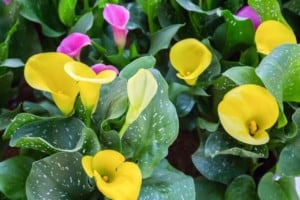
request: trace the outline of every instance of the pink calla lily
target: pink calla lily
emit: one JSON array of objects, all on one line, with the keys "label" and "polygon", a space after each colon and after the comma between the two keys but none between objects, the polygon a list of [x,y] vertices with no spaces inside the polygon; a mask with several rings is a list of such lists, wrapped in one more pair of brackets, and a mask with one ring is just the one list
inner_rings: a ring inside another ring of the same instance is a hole
[{"label": "pink calla lily", "polygon": [[79,60],[80,56],[81,49],[86,46],[91,44],[91,41],[88,35],[76,32],[72,33],[62,40],[60,44],[57,49],[57,52],[60,52],[66,54]]},{"label": "pink calla lily", "polygon": [[119,5],[111,4],[106,4],[106,5],[103,11],[103,16],[106,21],[112,26],[113,34],[115,42],[119,48],[124,48],[128,31],[126,27],[127,24],[129,20],[129,15],[130,17],[129,11],[124,7]]},{"label": "pink calla lily", "polygon": [[260,25],[261,21],[260,17],[259,16],[254,9],[249,6],[245,6],[243,7],[238,11],[236,15],[240,17],[247,18],[251,20],[254,28],[256,30],[259,25]]},{"label": "pink calla lily", "polygon": [[11,0],[3,0],[3,1],[6,5],[10,4]]},{"label": "pink calla lily", "polygon": [[91,65],[92,70],[97,74],[98,74],[103,71],[106,70],[111,70],[115,72],[117,74],[119,74],[119,70],[115,67],[111,65],[100,64],[96,64],[92,66]]}]

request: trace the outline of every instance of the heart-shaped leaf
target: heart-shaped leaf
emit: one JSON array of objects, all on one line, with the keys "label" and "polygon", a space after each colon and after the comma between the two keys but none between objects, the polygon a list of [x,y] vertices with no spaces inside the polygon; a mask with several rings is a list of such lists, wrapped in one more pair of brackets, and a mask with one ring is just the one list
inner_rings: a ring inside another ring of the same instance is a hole
[{"label": "heart-shaped leaf", "polygon": [[0,163],[0,190],[7,198],[12,199],[26,199],[25,187],[25,183],[28,175],[30,171],[32,163],[34,160],[31,158],[23,156],[17,156],[1,162]]},{"label": "heart-shaped leaf", "polygon": [[225,195],[225,200],[234,200],[238,199],[251,200],[258,200],[258,197],[256,191],[256,185],[252,177],[248,175],[242,175],[237,177],[229,184],[229,185],[226,190]]},{"label": "heart-shaped leaf", "polygon": [[151,70],[157,82],[158,86],[157,92],[156,94],[150,103],[136,120],[129,126],[122,139],[122,144],[123,152],[127,157],[137,161],[143,175],[143,178],[147,178],[151,175],[154,168],[167,154],[169,146],[173,143],[177,136],[179,127],[178,119],[175,107],[168,98],[168,87],[166,82],[161,75],[158,70],[152,69]]},{"label": "heart-shaped leaf", "polygon": [[89,179],[83,170],[81,163],[82,155],[77,152],[70,153],[64,152],[59,152],[43,159],[37,161],[33,163],[32,168],[26,182],[26,193],[28,199],[70,199],[87,199],[94,187],[93,188],[89,182]]},{"label": "heart-shaped leaf", "polygon": [[276,98],[280,108],[281,112],[278,121],[278,127],[282,127],[286,125],[287,120],[283,112],[284,112],[283,102],[290,102],[288,101],[296,102],[300,102],[300,72],[299,68],[300,64],[300,45],[296,44],[285,44],[276,48],[267,56],[261,61],[259,65],[256,69],[257,74],[265,86],[272,94]]},{"label": "heart-shaped leaf", "polygon": [[172,167],[166,160],[162,160],[162,161],[153,172],[152,176],[148,178],[143,180],[142,186],[139,197],[140,200],[153,199],[153,200],[157,199],[161,200],[176,199],[195,199],[195,190],[194,183],[192,177],[190,177]]},{"label": "heart-shaped leaf", "polygon": [[23,113],[25,114],[19,114],[9,126],[6,131],[5,136],[11,135],[10,145],[14,147],[27,148],[33,149],[44,152],[50,154],[59,151],[64,151],[71,152],[80,151],[85,154],[90,154],[92,155],[101,149],[96,135],[93,130],[86,127],[83,122],[76,118],[71,117],[67,118],[61,117],[39,117],[29,114]]}]

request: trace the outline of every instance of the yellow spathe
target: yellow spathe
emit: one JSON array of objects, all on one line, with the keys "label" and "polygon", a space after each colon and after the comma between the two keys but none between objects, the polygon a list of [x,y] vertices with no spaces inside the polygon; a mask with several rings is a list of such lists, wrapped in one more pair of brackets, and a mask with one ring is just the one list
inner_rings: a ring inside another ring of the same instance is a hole
[{"label": "yellow spathe", "polygon": [[139,168],[135,163],[126,161],[123,155],[116,151],[112,150],[104,150],[99,152],[94,156],[84,156],[82,159],[82,165],[84,170],[88,176],[95,179],[97,187],[104,195],[110,199],[117,200],[135,200],[138,198],[142,182],[142,176],[141,172]]},{"label": "yellow spathe", "polygon": [[51,93],[52,96],[55,103],[62,112],[63,114],[68,115],[72,112],[74,105],[78,92],[78,88],[76,83],[64,70],[64,64],[73,60],[72,58],[62,53],[51,52],[49,53],[43,53],[37,54],[33,56],[28,59],[25,65],[24,74],[25,79],[30,86],[36,89],[44,91]]},{"label": "yellow spathe", "polygon": [[137,118],[141,113],[148,105],[152,99],[155,95],[157,91],[158,86],[156,80],[150,71],[146,69],[139,69],[137,73],[128,80],[127,87],[127,91],[130,105],[126,116],[126,124],[130,124],[137,119]]},{"label": "yellow spathe", "polygon": [[178,73],[176,74],[179,78],[184,80],[188,85],[195,85],[197,80],[200,75],[210,64],[212,59],[212,55],[208,48],[204,44],[197,40],[192,38],[188,38],[178,42],[171,48],[170,53],[170,61],[172,65]]},{"label": "yellow spathe", "polygon": [[117,75],[115,71],[111,70],[104,70],[97,74],[88,66],[83,63],[75,61],[72,61],[65,64],[65,69],[66,73],[76,81],[78,82],[78,84],[80,92],[80,97],[85,109],[89,110],[93,112],[95,111],[99,98],[101,85],[104,84],[112,82],[116,77]]},{"label": "yellow spathe", "polygon": [[267,143],[269,140],[269,136],[266,130],[273,126],[277,120],[279,114],[279,110],[277,102],[275,98],[270,94],[268,90],[263,87],[257,85],[251,84],[246,84],[237,87],[233,89],[226,93],[223,99],[218,106],[218,113],[220,121],[222,125],[226,132],[234,138],[241,142],[253,145],[261,145]]},{"label": "yellow spathe", "polygon": [[292,29],[291,29],[287,26],[277,21],[273,20],[267,20],[269,21],[265,21],[259,25],[256,31],[255,36],[255,41],[257,49],[257,51],[263,54],[268,55],[272,50],[280,45],[288,43],[291,43],[296,44],[297,42],[296,37]]}]

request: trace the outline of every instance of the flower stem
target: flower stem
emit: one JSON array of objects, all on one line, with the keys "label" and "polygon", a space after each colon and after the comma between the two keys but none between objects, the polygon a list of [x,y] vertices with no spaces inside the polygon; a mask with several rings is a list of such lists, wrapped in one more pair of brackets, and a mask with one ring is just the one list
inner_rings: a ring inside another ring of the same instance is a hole
[{"label": "flower stem", "polygon": [[125,122],[122,127],[119,133],[120,138],[122,138],[128,128],[130,124],[125,121]]},{"label": "flower stem", "polygon": [[92,115],[91,109],[85,109],[85,123],[87,127],[91,127],[91,113]]},{"label": "flower stem", "polygon": [[89,10],[89,0],[84,0],[84,10],[87,11]]}]

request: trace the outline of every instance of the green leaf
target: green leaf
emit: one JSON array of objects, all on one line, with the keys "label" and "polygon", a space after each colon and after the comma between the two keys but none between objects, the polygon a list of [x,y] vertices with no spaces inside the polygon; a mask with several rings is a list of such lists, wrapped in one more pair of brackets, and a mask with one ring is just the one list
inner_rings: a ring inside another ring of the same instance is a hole
[{"label": "green leaf", "polygon": [[85,33],[92,28],[93,23],[94,21],[94,17],[92,12],[88,12],[86,13],[80,17],[78,21],[76,23],[71,29],[70,32],[76,32]]},{"label": "green leaf", "polygon": [[235,200],[239,199],[248,200],[258,200],[258,197],[256,191],[256,185],[252,177],[247,175],[242,175],[237,177],[229,184],[229,185],[226,190],[225,195],[225,200]]},{"label": "green leaf", "polygon": [[24,64],[20,59],[16,58],[12,58],[8,59],[4,60],[5,61],[1,63],[0,66],[3,66],[11,68],[16,68],[24,66]]},{"label": "green leaf", "polygon": [[26,199],[25,187],[25,183],[28,175],[30,171],[33,160],[33,159],[28,157],[22,156],[17,156],[1,162],[0,163],[0,190],[7,198],[12,199]]},{"label": "green leaf", "polygon": [[154,200],[168,200],[173,199],[171,200],[190,199],[195,199],[195,190],[194,183],[192,177],[188,176],[172,167],[166,160],[162,160],[162,161],[153,172],[152,176],[148,178],[143,180],[142,186],[139,197],[139,200],[145,200],[149,199]]},{"label": "green leaf", "polygon": [[283,102],[300,102],[300,78],[299,80],[300,72],[299,68],[300,64],[300,46],[297,44],[285,44],[280,46],[275,49],[267,56],[262,60],[256,70],[257,75],[262,81],[265,86],[277,100],[281,111],[278,121],[278,128],[285,126],[287,124],[287,120],[284,114]]},{"label": "green leaf", "polygon": [[138,164],[142,172],[144,179],[152,175],[153,170],[167,154],[169,146],[174,142],[178,134],[179,124],[175,107],[170,101],[168,97],[168,86],[159,71],[155,69],[151,69],[152,72],[157,82],[158,86],[157,92],[153,99],[138,118],[129,126],[122,139],[123,152],[126,157],[138,162]]},{"label": "green leaf", "polygon": [[63,152],[59,152],[43,159],[37,161],[33,163],[32,168],[26,182],[26,193],[28,199],[62,199],[66,200],[79,199],[85,199],[89,196],[93,189],[89,182],[89,179],[83,170],[81,163],[82,155],[77,152],[71,153]]},{"label": "green leaf", "polygon": [[151,37],[151,43],[150,48],[147,54],[154,55],[158,52],[163,49],[167,49],[169,46],[172,39],[180,28],[184,26],[183,24],[173,24],[158,31],[154,33]]},{"label": "green leaf", "polygon": [[192,110],[196,102],[194,97],[192,95],[184,93],[182,93],[178,95],[175,103],[175,106],[179,117],[183,117],[189,114]]},{"label": "green leaf", "polygon": [[258,195],[261,200],[298,200],[298,196],[295,189],[295,182],[294,177],[280,177],[282,178],[277,177],[271,172],[267,172],[261,179],[258,185]]},{"label": "green leaf", "polygon": [[214,157],[218,155],[233,155],[242,157],[259,158],[267,158],[269,154],[268,153],[268,148],[266,145],[252,146],[245,145],[241,143],[239,143],[234,139],[227,134],[227,133],[219,131],[210,134],[207,139],[205,143],[204,151],[206,156]]},{"label": "green leaf", "polygon": [[70,118],[58,117],[39,117],[29,114],[23,113],[25,114],[19,114],[8,127],[5,136],[11,135],[10,145],[14,147],[26,148],[33,149],[50,154],[54,153],[58,151],[64,151],[71,152],[80,151],[85,154],[93,155],[100,150],[100,146],[96,135],[93,130],[86,127],[83,122],[76,118],[68,117]]},{"label": "green leaf", "polygon": [[214,132],[218,129],[219,125],[219,123],[207,121],[206,119],[198,117],[196,120],[197,126],[198,127],[202,129],[206,130],[210,132]]},{"label": "green leaf", "polygon": [[197,12],[200,13],[204,13],[210,15],[216,14],[216,12],[220,9],[209,10],[211,11],[205,11],[198,6],[199,5],[194,4],[192,0],[176,0],[177,3],[186,10],[189,11]]},{"label": "green leaf", "polygon": [[223,200],[226,187],[226,186],[220,183],[208,180],[204,177],[199,177],[194,180],[195,184],[196,192],[196,199],[199,200]]},{"label": "green leaf", "polygon": [[228,57],[233,54],[239,52],[244,48],[245,48],[254,44],[254,31],[252,23],[249,19],[245,19],[239,18],[234,15],[228,10],[222,10],[219,14],[224,17],[225,21],[225,24],[218,27],[214,35],[213,36],[214,41],[217,45],[219,49],[223,52],[223,57]]},{"label": "green leaf", "polygon": [[7,127],[15,116],[20,112],[21,106],[19,105],[18,107],[13,110],[9,111],[11,110],[4,111],[0,116],[0,131],[1,131],[7,128]]},{"label": "green leaf", "polygon": [[125,113],[127,109],[127,92],[126,85],[127,83],[125,79],[120,78],[116,78],[112,83],[103,85],[101,88],[101,93],[99,103],[102,106],[98,106],[95,112],[94,117],[96,123],[100,128],[100,136],[99,134],[101,145],[102,147],[121,151],[121,143],[119,135],[116,130],[119,130],[123,124],[124,121],[122,117]]},{"label": "green leaf", "polygon": [[248,84],[254,84],[263,86],[263,84],[255,72],[255,68],[246,66],[239,66],[235,67],[232,67],[227,70],[222,74],[227,77],[237,84],[237,85]]},{"label": "green leaf", "polygon": [[0,93],[1,98],[0,99],[0,107],[7,107],[8,102],[12,97],[15,92],[15,91],[11,86],[13,81],[13,77],[14,75],[12,71],[9,71],[1,75],[0,73],[0,84],[1,88]]},{"label": "green leaf", "polygon": [[219,183],[227,184],[233,180],[236,177],[243,174],[248,170],[249,164],[249,160],[241,157],[229,155],[219,155],[212,158],[205,155],[204,149],[200,146],[197,150],[192,156],[192,160],[195,166],[202,175],[208,179],[212,181],[221,182]]},{"label": "green leaf", "polygon": [[276,167],[276,172],[281,176],[300,176],[300,154],[299,156],[300,148],[300,109],[297,109],[293,115],[292,118],[295,123],[296,123],[297,129],[297,138],[290,143],[289,143],[281,150],[279,158]]},{"label": "green leaf", "polygon": [[60,0],[59,2],[58,11],[59,17],[63,24],[64,24],[70,27],[72,25],[73,25],[76,14],[75,16],[75,9],[77,2],[77,0]]},{"label": "green leaf", "polygon": [[289,26],[282,15],[280,6],[277,0],[270,0],[266,1],[256,0],[248,0],[248,4],[257,12],[260,17],[262,21],[273,20],[275,20],[283,23]]},{"label": "green leaf", "polygon": [[57,9],[53,3],[53,1],[37,0],[34,1],[30,0],[17,0],[20,4],[20,14],[25,18],[29,20],[40,24],[42,28],[43,33],[47,36],[50,37],[58,37],[64,34],[64,32],[62,24],[61,24],[57,13]]},{"label": "green leaf", "polygon": [[156,59],[152,56],[144,56],[139,58],[138,58],[133,61],[124,67],[120,72],[119,76],[124,78],[127,79],[128,79],[134,75],[138,70],[142,68],[146,69],[153,68],[156,62]]}]

